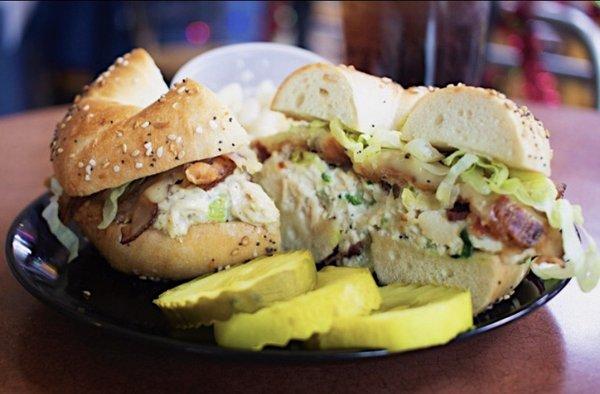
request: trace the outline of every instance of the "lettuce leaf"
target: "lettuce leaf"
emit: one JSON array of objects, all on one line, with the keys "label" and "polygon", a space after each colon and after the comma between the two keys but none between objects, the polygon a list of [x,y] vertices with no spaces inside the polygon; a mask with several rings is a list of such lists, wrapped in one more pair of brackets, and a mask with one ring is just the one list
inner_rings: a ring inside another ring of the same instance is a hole
[{"label": "lettuce leaf", "polygon": [[572,205],[565,199],[556,200],[548,216],[551,226],[561,230],[563,243],[564,255],[563,259],[565,263],[564,267],[554,264],[543,262],[531,265],[533,272],[542,279],[548,279],[552,278],[563,279],[570,277],[576,277],[578,284],[582,291],[588,292],[596,286],[600,278],[600,256],[598,252],[596,243],[585,229],[581,227],[582,221],[580,207]]},{"label": "lettuce leaf", "polygon": [[404,145],[400,138],[401,135],[399,131],[393,130],[380,129],[378,128],[373,131],[371,139],[371,143],[374,143],[378,145],[382,148],[395,149],[403,149]]},{"label": "lettuce leaf", "polygon": [[371,135],[365,134],[350,130],[345,130],[341,122],[336,118],[330,122],[330,131],[332,135],[340,145],[344,148],[351,159],[355,163],[361,163],[367,158],[381,151],[382,146],[379,140]]},{"label": "lettuce leaf", "polygon": [[[492,192],[499,194],[511,196],[525,205],[530,206],[542,212],[548,213],[552,208],[557,192],[556,188],[552,181],[542,174],[530,171],[508,169],[507,165],[493,161],[488,158],[478,156],[460,151],[456,151],[442,161],[451,168],[449,173],[460,172],[460,178],[464,183],[468,184],[480,193],[486,195]],[[450,182],[455,183],[459,178],[452,177],[442,182],[447,189]],[[465,169],[466,164],[462,160],[473,164]],[[472,157],[467,160],[463,159],[468,156]],[[460,167],[453,172],[453,168]],[[446,189],[442,192],[447,193]]]},{"label": "lettuce leaf", "polygon": [[102,230],[107,228],[111,224],[115,218],[117,214],[118,208],[118,199],[124,192],[131,182],[129,182],[116,188],[112,189],[109,195],[106,199],[103,208],[103,218],[102,223],[98,224],[97,228]]},{"label": "lettuce leaf", "polygon": [[404,150],[412,155],[422,162],[429,163],[436,162],[443,159],[443,155],[427,141],[423,139],[418,138],[410,141],[404,146]]},{"label": "lettuce leaf", "polygon": [[46,206],[42,212],[42,216],[48,224],[50,231],[57,239],[69,252],[68,262],[70,262],[78,256],[79,240],[76,234],[61,222],[58,215],[59,211],[58,199],[62,194],[63,191],[61,186],[55,178],[50,179],[50,188],[52,195],[50,198],[50,203]]},{"label": "lettuce leaf", "polygon": [[435,210],[439,209],[439,202],[435,198],[427,196],[429,195],[418,190],[412,190],[408,187],[402,188],[401,197],[401,201],[404,206],[408,210],[417,210],[424,211]]},{"label": "lettuce leaf", "polygon": [[435,197],[441,196],[440,202],[447,197],[448,190],[457,181],[456,174],[460,172],[460,179],[484,195],[492,193],[507,195],[526,205],[546,214],[551,227],[561,230],[563,245],[565,266],[543,262],[531,264],[532,271],[542,279],[561,279],[575,277],[581,290],[587,292],[596,286],[600,278],[600,255],[595,242],[584,228],[581,207],[572,204],[566,199],[556,199],[557,190],[553,182],[541,173],[507,168],[504,164],[495,162],[487,158],[481,157],[465,159],[471,155],[458,150],[443,160],[444,164],[451,166],[449,174],[440,185]]},{"label": "lettuce leaf", "polygon": [[[446,207],[452,206],[458,193],[457,189],[455,185],[460,176],[471,168],[479,159],[475,154],[466,153],[461,157],[451,166],[449,171],[438,187],[436,194],[436,198]],[[453,154],[444,160],[444,164],[447,164],[446,161],[455,154]],[[451,163],[454,158],[449,162]]]}]

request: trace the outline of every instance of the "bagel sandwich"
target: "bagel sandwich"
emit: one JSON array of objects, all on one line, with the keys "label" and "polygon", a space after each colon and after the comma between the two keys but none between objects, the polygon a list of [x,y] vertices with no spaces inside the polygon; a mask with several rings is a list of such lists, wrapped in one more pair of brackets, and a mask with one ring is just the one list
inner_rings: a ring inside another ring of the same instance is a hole
[{"label": "bagel sandwich", "polygon": [[50,182],[54,194],[44,214],[54,234],[70,251],[70,258],[76,257],[77,239],[65,224],[73,222],[115,269],[144,277],[167,279],[186,279],[230,265],[238,264],[257,256],[276,252],[280,242],[278,209],[259,185],[250,181],[250,174],[261,167],[249,145],[249,139],[244,129],[210,90],[191,80],[184,80],[169,89],[147,51],[137,49],[119,59],[78,96],[56,128],[50,151],[55,175]]},{"label": "bagel sandwich", "polygon": [[595,286],[600,275],[600,260],[594,242],[582,226],[581,210],[563,197],[564,187],[555,185],[549,178],[552,153],[547,129],[524,107],[520,107],[495,90],[459,85],[442,88],[414,87],[406,89],[386,78],[377,78],[344,66],[312,64],[295,71],[280,85],[271,106],[297,122],[289,131],[260,139],[253,144],[263,161],[263,169],[254,178],[270,195],[280,210],[283,249],[309,248],[317,260],[341,265],[370,267],[383,284],[395,282],[443,285],[469,289],[475,314],[511,294],[530,269],[542,279],[576,277],[581,288],[586,291]]}]

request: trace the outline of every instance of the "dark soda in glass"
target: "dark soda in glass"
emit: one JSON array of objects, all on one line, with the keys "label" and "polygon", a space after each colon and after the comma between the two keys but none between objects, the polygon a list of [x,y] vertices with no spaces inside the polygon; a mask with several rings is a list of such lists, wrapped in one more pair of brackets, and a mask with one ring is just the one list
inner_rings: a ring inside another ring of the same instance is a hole
[{"label": "dark soda in glass", "polygon": [[471,85],[480,85],[483,68],[491,3],[482,1],[351,1],[342,3],[342,9],[346,55],[346,63],[353,65],[358,69],[376,75],[389,77],[405,86],[425,85],[444,86],[448,84],[461,82]]}]

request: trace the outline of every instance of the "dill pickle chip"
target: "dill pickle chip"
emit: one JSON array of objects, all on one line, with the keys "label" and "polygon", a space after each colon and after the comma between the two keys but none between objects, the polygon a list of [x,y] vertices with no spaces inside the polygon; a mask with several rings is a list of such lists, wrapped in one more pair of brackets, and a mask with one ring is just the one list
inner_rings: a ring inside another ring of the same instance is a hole
[{"label": "dill pickle chip", "polygon": [[316,268],[314,260],[309,251],[296,251],[294,252],[277,254],[267,257],[260,257],[242,265],[197,278],[167,291],[154,300],[174,325],[180,328],[192,328],[227,319],[236,312],[253,312],[276,301],[289,299],[312,290],[316,283]]},{"label": "dill pickle chip", "polygon": [[245,313],[235,314],[230,320],[215,323],[215,337],[218,344],[226,347],[259,350],[268,345],[285,346],[291,339],[306,340],[314,334],[328,332],[336,318],[344,316],[364,315],[379,307],[381,300],[377,286],[369,270],[365,268],[327,267],[317,273],[317,284],[314,290],[286,301],[277,302],[252,314]]},{"label": "dill pickle chip", "polygon": [[460,289],[438,286],[405,285],[394,283],[379,289],[382,298],[381,309],[367,316],[347,317],[336,319],[330,331],[318,336],[317,344],[322,349],[357,348],[386,349],[392,351],[403,351],[443,344],[448,342],[458,334],[472,327],[472,307],[470,293]]}]

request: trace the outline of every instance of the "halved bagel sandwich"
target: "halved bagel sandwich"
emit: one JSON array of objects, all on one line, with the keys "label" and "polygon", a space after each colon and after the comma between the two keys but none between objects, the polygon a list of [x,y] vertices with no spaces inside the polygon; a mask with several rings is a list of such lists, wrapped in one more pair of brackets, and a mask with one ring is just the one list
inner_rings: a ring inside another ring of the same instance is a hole
[{"label": "halved bagel sandwich", "polygon": [[169,90],[156,66],[145,50],[137,49],[119,59],[78,97],[56,129],[50,150],[55,174],[51,182],[55,193],[44,213],[54,233],[71,251],[71,258],[75,256],[77,239],[64,224],[73,221],[114,268],[124,272],[153,278],[176,279],[190,278],[225,266],[238,264],[257,256],[276,252],[280,242],[278,209],[258,184],[251,182],[249,174],[261,166],[248,146],[249,139],[245,131],[213,92],[191,80],[184,80]]},{"label": "halved bagel sandwich", "polygon": [[552,153],[547,130],[525,107],[519,107],[497,91],[461,85],[442,88],[415,87],[406,89],[386,78],[380,79],[344,66],[313,64],[297,70],[281,83],[271,107],[298,121],[288,132],[257,140],[255,147],[264,160],[262,171],[254,176],[279,207],[282,220],[282,244],[285,249],[309,248],[317,260],[344,265],[370,266],[382,283],[398,282],[454,286],[471,290],[474,314],[510,295],[531,268],[541,278],[563,278],[576,276],[582,289],[589,290],[597,284],[600,273],[600,260],[594,242],[583,228],[580,208],[563,198],[563,189],[549,179]]}]

